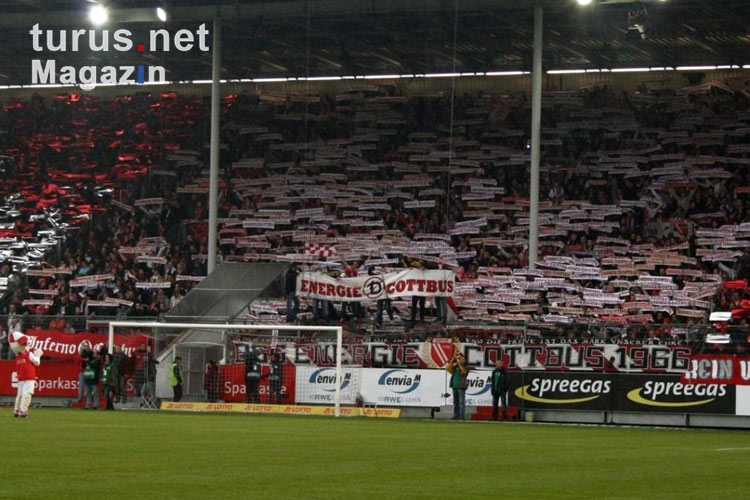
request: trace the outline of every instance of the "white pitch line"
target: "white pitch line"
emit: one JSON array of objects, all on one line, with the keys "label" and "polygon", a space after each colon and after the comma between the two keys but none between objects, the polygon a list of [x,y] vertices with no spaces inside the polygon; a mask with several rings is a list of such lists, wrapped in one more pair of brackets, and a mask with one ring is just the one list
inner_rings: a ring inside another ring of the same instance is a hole
[{"label": "white pitch line", "polygon": [[750,447],[739,447],[737,448],[721,448],[715,450],[717,451],[743,451],[750,450]]}]

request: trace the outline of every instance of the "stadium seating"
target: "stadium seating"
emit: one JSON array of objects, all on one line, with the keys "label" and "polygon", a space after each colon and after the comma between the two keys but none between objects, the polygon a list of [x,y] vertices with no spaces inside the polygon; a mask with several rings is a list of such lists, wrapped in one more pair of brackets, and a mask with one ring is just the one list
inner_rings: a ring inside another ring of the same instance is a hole
[{"label": "stadium seating", "polygon": [[[222,261],[287,261],[295,256],[304,267],[321,264],[308,245],[332,250],[323,265],[340,271],[342,259],[367,267],[399,267],[403,258],[417,258],[429,264],[440,259],[457,274],[452,322],[531,323],[545,336],[562,323],[669,324],[671,331],[707,321],[709,311],[738,309],[745,292],[749,261],[745,237],[750,231],[746,197],[750,192],[749,101],[741,91],[642,91],[618,95],[604,88],[544,94],[539,232],[541,254],[534,273],[520,272],[528,266],[528,95],[478,92],[451,99],[443,93],[403,96],[393,86],[371,86],[324,95],[287,95],[271,92],[234,94],[223,98],[219,251]],[[12,303],[23,312],[43,315],[143,317],[164,315],[176,288],[186,293],[206,272],[207,236],[208,151],[203,147],[209,116],[206,99],[170,93],[124,95],[108,101],[77,93],[5,102],[0,153],[5,158],[0,219],[4,278],[19,269],[27,274],[24,288],[6,291],[1,313]],[[283,299],[262,307],[267,322],[283,322]],[[384,331],[404,333],[414,326],[398,321],[385,324]],[[311,304],[303,302],[302,321],[312,321]],[[409,303],[395,303],[402,318],[408,318]],[[372,325],[375,305],[371,304],[363,317]]]}]

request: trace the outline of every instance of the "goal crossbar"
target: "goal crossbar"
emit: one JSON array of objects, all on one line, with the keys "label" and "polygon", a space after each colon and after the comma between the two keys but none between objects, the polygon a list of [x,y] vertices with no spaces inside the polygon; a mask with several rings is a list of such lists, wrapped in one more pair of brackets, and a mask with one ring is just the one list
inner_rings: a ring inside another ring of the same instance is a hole
[{"label": "goal crossbar", "polygon": [[337,381],[335,385],[334,399],[335,409],[334,414],[336,418],[340,416],[341,396],[342,360],[343,328],[339,326],[316,326],[302,325],[298,326],[288,325],[254,325],[210,323],[176,323],[129,321],[110,321],[108,328],[108,343],[109,351],[113,353],[115,329],[119,328],[184,329],[236,330],[244,330],[248,331],[259,330],[300,331],[318,331],[327,330],[336,332],[335,376]]}]

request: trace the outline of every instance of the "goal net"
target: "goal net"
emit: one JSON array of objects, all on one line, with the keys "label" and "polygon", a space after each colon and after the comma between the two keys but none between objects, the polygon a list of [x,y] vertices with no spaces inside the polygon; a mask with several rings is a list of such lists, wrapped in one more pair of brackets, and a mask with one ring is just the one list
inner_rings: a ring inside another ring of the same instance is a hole
[{"label": "goal net", "polygon": [[[272,405],[311,405],[332,407],[334,416],[340,416],[341,405],[355,405],[357,401],[361,385],[361,367],[342,360],[344,334],[341,327],[328,326],[256,325],[114,321],[109,323],[109,350],[121,343],[122,336],[141,336],[135,341],[131,337],[126,350],[134,351],[132,346],[145,344],[145,348],[156,362],[156,375],[152,374],[154,399],[172,400],[173,392],[170,382],[169,369],[175,359],[180,356],[185,379],[183,384],[184,402],[237,403]],[[132,398],[143,397],[142,406],[153,406],[147,386],[144,394],[133,373],[125,373],[124,386]],[[125,352],[131,358],[137,353]]]}]

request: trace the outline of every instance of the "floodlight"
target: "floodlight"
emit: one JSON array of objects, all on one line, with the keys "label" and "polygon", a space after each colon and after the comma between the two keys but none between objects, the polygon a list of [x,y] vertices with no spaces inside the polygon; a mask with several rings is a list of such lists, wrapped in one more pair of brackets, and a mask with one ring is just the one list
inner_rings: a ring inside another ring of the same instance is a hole
[{"label": "floodlight", "polygon": [[162,7],[160,6],[156,8],[156,14],[158,19],[163,22],[166,22],[168,17],[166,10]]},{"label": "floodlight", "polygon": [[591,0],[577,0],[577,1],[579,5],[584,6],[588,5],[593,1]]},{"label": "floodlight", "polygon": [[108,13],[107,8],[100,4],[97,4],[92,6],[89,10],[89,18],[92,23],[96,26],[100,26],[107,22],[108,18]]}]

